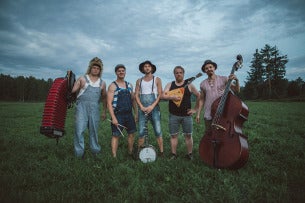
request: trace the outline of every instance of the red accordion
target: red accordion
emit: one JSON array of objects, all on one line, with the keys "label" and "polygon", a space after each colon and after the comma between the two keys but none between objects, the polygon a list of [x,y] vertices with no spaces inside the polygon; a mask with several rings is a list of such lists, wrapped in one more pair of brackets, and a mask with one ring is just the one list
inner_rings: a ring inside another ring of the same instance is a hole
[{"label": "red accordion", "polygon": [[53,83],[49,91],[45,104],[43,113],[42,124],[40,128],[40,133],[48,137],[53,138],[58,138],[62,137],[65,133],[65,121],[67,112],[67,108],[70,108],[75,100],[76,96],[71,94],[71,93],[75,80],[75,76],[72,71],[68,71],[66,77],[60,78],[56,78]]}]

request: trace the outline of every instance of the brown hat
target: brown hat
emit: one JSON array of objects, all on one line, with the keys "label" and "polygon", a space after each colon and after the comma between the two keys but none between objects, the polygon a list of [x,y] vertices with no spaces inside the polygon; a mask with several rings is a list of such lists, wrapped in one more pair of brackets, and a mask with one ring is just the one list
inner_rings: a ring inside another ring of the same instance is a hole
[{"label": "brown hat", "polygon": [[103,63],[101,59],[97,57],[94,57],[89,63],[89,67],[91,67],[95,65],[95,66],[99,66],[102,70],[103,68]]},{"label": "brown hat", "polygon": [[207,64],[211,64],[215,67],[215,71],[217,68],[217,64],[211,60],[206,60],[202,66],[201,68],[202,72],[205,72],[204,68]]},{"label": "brown hat", "polygon": [[143,69],[145,64],[147,64],[151,65],[152,69],[152,74],[154,74],[156,70],[156,66],[149,61],[147,60],[143,62],[139,65],[139,69],[141,73],[142,72],[144,75],[144,70]]}]

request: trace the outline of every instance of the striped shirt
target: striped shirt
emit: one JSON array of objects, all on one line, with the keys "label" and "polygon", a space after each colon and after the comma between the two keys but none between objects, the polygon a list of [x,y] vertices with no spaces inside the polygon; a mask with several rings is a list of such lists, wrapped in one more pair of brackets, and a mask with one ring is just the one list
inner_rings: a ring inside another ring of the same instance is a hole
[{"label": "striped shirt", "polygon": [[[126,89],[126,85],[125,88],[121,87],[119,87],[115,81],[113,82],[116,86],[116,90],[114,92],[114,97],[112,103],[113,108],[114,110],[117,106],[118,95],[119,91],[124,90]],[[127,83],[127,88],[130,93],[132,92],[132,88],[130,83],[126,81],[125,82],[125,86]]]}]

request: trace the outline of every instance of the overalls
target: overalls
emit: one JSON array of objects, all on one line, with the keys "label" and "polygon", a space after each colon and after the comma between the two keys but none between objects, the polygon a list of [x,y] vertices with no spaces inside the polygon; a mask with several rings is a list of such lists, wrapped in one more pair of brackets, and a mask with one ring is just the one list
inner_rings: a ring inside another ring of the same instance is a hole
[{"label": "overalls", "polygon": [[126,89],[120,88],[116,82],[114,82],[117,88],[116,91],[118,91],[117,99],[117,103],[115,109],[114,108],[114,113],[116,114],[120,113],[121,114],[128,113],[132,113],[132,104],[131,95],[128,86],[127,82],[125,80]]},{"label": "overalls", "polygon": [[100,145],[98,143],[98,130],[100,118],[100,105],[99,105],[101,97],[101,90],[100,85],[103,83],[101,79],[99,87],[94,87],[90,85],[89,81],[86,76],[85,78],[88,85],[86,89],[83,94],[78,97],[76,102],[75,121],[75,128],[74,145],[75,155],[78,157],[83,156],[85,147],[84,140],[84,133],[87,128],[89,129],[89,143],[91,151],[94,154],[99,153],[101,149]]},{"label": "overalls", "polygon": [[[159,105],[156,105],[155,107],[149,115],[149,119],[151,122],[153,126],[154,132],[156,137],[162,136],[161,127],[161,118],[160,109]],[[154,79],[153,77],[152,93],[150,94],[140,94],[140,100],[143,106],[146,107],[150,105],[156,100],[156,96],[153,91],[154,83]],[[139,137],[143,137],[145,136],[144,132],[145,124],[145,114],[139,107],[138,111],[139,121]],[[141,89],[141,85],[140,83],[140,87]]]},{"label": "overalls", "polygon": [[[131,92],[130,94],[131,89],[132,88],[128,87],[128,84],[125,80],[126,89],[122,88],[121,89],[115,81],[114,80],[114,84],[115,84],[117,88],[115,91],[117,93],[116,97],[116,104],[114,101],[112,104],[114,108],[114,112],[117,119],[120,124],[126,126],[127,128],[126,130],[128,134],[130,134],[136,132],[136,126],[132,112],[132,101]],[[111,124],[113,136],[119,136],[121,135],[116,126],[112,124]],[[120,126],[117,126],[122,130],[124,129]]]}]

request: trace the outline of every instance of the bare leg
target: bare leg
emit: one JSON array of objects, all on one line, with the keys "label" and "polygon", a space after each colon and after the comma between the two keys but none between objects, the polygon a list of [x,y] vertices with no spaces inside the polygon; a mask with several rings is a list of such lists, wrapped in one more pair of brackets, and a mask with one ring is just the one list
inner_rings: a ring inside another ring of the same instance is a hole
[{"label": "bare leg", "polygon": [[144,136],[143,138],[139,138],[138,141],[138,146],[139,148],[143,146],[144,144]]},{"label": "bare leg", "polygon": [[112,155],[115,159],[116,157],[116,155],[118,147],[119,137],[115,136],[112,136],[111,145],[112,151]]},{"label": "bare leg", "polygon": [[170,141],[171,145],[171,153],[173,154],[177,154],[176,149],[177,149],[178,141],[178,134],[174,134],[176,135],[171,135]]},{"label": "bare leg", "polygon": [[163,139],[160,135],[158,138],[157,136],[157,140],[159,147],[160,152],[163,153]]},{"label": "bare leg", "polygon": [[188,154],[192,153],[193,147],[193,139],[191,134],[186,134],[185,137],[185,141],[187,149]]},{"label": "bare leg", "polygon": [[128,153],[131,154],[133,153],[134,137],[134,134],[129,134],[128,137]]}]

